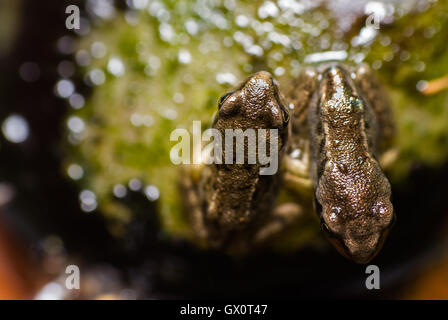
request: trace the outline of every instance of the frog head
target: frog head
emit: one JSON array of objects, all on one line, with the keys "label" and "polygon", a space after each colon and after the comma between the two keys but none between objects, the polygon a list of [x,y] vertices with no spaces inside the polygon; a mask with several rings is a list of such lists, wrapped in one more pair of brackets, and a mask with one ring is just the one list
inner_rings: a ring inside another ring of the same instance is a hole
[{"label": "frog head", "polygon": [[[321,220],[321,226],[327,238],[342,255],[359,263],[368,263],[377,255],[394,221],[395,216],[392,204],[390,200],[391,192],[390,185],[384,175],[373,174],[369,177],[355,178],[344,176],[336,164],[332,169],[334,180],[329,181],[324,178],[316,190],[315,208]],[[376,163],[368,163],[366,167],[374,166]]]},{"label": "frog head", "polygon": [[219,115],[223,122],[231,128],[275,128],[283,131],[287,127],[289,119],[289,114],[287,110],[284,106],[284,100],[280,93],[278,83],[269,72],[264,71],[260,71],[251,76],[236,89],[226,94],[220,98],[219,105]]}]

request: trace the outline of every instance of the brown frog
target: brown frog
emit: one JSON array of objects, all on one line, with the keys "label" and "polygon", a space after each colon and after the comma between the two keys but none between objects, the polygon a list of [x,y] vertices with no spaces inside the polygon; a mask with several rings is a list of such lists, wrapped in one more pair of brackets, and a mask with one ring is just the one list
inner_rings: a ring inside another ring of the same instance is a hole
[{"label": "brown frog", "polygon": [[[367,65],[352,67],[338,63],[330,63],[305,69],[298,78],[293,80],[286,99],[281,95],[278,84],[269,73],[262,71],[253,75],[236,89],[221,98],[218,113],[212,127],[225,136],[227,129],[253,130],[265,129],[267,133],[254,142],[246,135],[230,149],[221,148],[223,159],[230,151],[235,152],[238,145],[248,151],[243,163],[214,163],[197,167],[184,167],[182,183],[186,207],[196,236],[204,245],[236,252],[246,252],[267,242],[295,223],[307,210],[301,192],[312,188],[314,196],[314,207],[325,235],[341,254],[359,263],[367,263],[378,253],[394,220],[394,211],[390,200],[391,187],[379,164],[384,155],[388,155],[394,132],[391,111],[387,97]],[[270,156],[281,164],[281,169],[267,175],[261,173],[260,169],[266,167],[266,163],[248,161],[251,153],[260,154],[260,141],[275,141],[278,147],[271,150]],[[296,200],[280,204],[275,202],[279,189],[287,189],[297,196]],[[385,162],[392,157],[384,156]]]},{"label": "brown frog", "polygon": [[[228,142],[235,142],[230,149],[223,146],[221,159],[212,164],[198,167],[184,167],[184,176],[182,185],[186,195],[185,202],[193,228],[199,238],[212,247],[235,247],[238,251],[246,250],[259,222],[264,221],[273,209],[279,186],[280,170],[276,170],[273,174],[262,174],[262,170],[267,166],[258,160],[249,165],[249,156],[259,159],[259,142],[272,141],[276,143],[276,150],[272,150],[271,158],[275,159],[277,163],[282,159],[288,134],[289,113],[284,105],[284,99],[280,94],[278,84],[268,72],[261,71],[250,77],[235,90],[223,96],[219,101],[218,112],[212,126]],[[238,155],[238,151],[244,151],[244,161],[238,163],[237,156],[228,158],[230,154]],[[253,130],[252,137],[249,130]]]}]

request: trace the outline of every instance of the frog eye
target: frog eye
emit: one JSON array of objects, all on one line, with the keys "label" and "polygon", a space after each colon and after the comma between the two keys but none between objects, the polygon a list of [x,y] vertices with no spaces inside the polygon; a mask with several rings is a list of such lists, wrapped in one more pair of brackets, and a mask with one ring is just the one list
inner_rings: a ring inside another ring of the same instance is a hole
[{"label": "frog eye", "polygon": [[289,113],[283,106],[279,107],[281,108],[282,115],[284,123],[286,124],[288,123],[290,119]]},{"label": "frog eye", "polygon": [[330,229],[326,223],[322,221],[321,226],[322,231],[329,237],[334,238],[337,236],[330,230]]},{"label": "frog eye", "polygon": [[391,219],[390,226],[390,227],[394,226],[397,220],[396,216],[397,215],[393,214]]},{"label": "frog eye", "polygon": [[232,92],[229,92],[224,95],[219,99],[218,108],[221,108],[222,104],[226,101],[228,97],[232,95],[234,92],[235,91],[230,91]]},{"label": "frog eye", "polygon": [[[285,108],[281,102],[280,98],[277,91],[275,91],[274,94],[274,96],[280,108],[282,115],[283,122],[286,124],[288,123],[290,118],[288,110]],[[276,80],[272,79],[275,84],[276,82]]]}]

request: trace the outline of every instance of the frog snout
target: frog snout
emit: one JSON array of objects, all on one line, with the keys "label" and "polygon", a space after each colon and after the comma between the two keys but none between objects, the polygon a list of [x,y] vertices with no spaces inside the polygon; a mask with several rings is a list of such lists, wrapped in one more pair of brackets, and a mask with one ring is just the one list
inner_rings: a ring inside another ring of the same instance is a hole
[{"label": "frog snout", "polygon": [[360,237],[356,237],[344,239],[344,244],[347,251],[347,255],[355,262],[361,264],[365,264],[369,262],[376,256],[380,249],[382,245],[383,239],[383,232],[377,232],[379,233],[374,233]]}]

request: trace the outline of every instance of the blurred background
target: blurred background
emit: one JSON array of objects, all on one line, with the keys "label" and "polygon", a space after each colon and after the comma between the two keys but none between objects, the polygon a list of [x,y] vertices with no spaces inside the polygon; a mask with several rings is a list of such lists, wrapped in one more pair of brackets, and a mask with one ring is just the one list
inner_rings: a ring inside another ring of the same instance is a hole
[{"label": "blurred background", "polygon": [[[289,0],[244,2],[233,0],[89,0],[85,1],[45,0],[0,0],[0,299],[111,299],[255,297],[277,297],[427,299],[448,299],[448,205],[446,201],[448,173],[448,47],[446,40],[448,25],[448,2],[439,0],[391,1],[325,1]],[[177,127],[187,127],[192,120],[202,120],[206,127],[216,107],[218,98],[238,82],[257,70],[269,70],[285,88],[304,66],[327,58],[325,52],[333,58],[355,64],[366,62],[374,69],[391,94],[397,131],[396,147],[400,154],[387,173],[392,183],[397,222],[382,252],[373,262],[381,269],[381,290],[365,290],[365,268],[345,260],[322,242],[314,220],[306,221],[300,228],[301,237],[274,250],[240,259],[198,249],[188,241],[191,233],[180,205],[177,168],[169,162],[170,132]],[[66,267],[72,264],[79,266],[81,273],[81,290],[69,290],[65,288]],[[81,9],[80,30],[67,30],[66,25],[66,7],[75,4]]]}]

